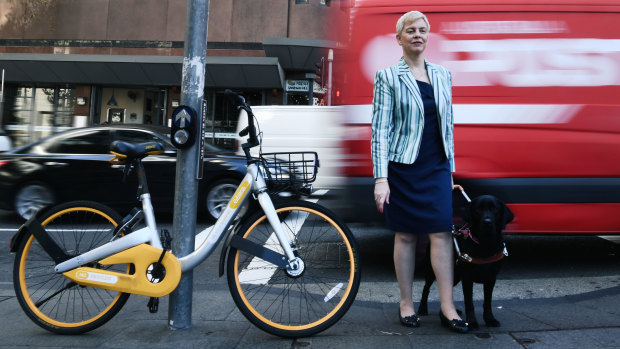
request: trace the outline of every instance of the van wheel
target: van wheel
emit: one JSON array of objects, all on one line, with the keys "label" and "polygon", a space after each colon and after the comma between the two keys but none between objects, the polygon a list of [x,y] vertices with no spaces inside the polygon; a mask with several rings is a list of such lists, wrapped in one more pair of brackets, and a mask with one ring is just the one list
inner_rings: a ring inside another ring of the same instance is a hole
[{"label": "van wheel", "polygon": [[[205,198],[205,205],[208,218],[216,221],[224,210],[240,184],[240,179],[239,181],[232,179],[223,179],[213,183],[208,189]],[[238,216],[241,217],[247,213],[249,206],[249,202],[247,201],[240,209]]]},{"label": "van wheel", "polygon": [[23,218],[27,220],[40,209],[48,205],[52,205],[54,202],[54,195],[47,185],[39,182],[30,182],[21,187],[17,192],[15,199],[15,211]]}]

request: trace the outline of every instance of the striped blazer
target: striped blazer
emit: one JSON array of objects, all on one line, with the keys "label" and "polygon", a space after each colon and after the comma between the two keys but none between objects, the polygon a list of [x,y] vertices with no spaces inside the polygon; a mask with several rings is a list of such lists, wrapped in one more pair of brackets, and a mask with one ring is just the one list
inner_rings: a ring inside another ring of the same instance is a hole
[{"label": "striped blazer", "polygon": [[[400,61],[395,65],[377,72],[374,83],[374,91],[372,113],[372,126],[371,149],[374,178],[387,177],[389,161],[412,164],[417,157],[420,147],[424,122],[424,108],[422,98],[417,84],[405,60],[401,57]],[[452,86],[451,73],[443,67],[425,61],[426,66],[433,89],[439,118],[438,119],[445,152],[450,164],[451,172],[455,171],[454,158],[453,129],[452,96],[451,88]]]}]

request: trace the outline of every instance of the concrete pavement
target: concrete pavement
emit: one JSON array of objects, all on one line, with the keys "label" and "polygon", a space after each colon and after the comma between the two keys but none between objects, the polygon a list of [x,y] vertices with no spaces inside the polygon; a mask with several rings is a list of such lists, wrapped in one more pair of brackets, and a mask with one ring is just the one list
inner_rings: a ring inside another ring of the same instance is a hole
[{"label": "concrete pavement", "polygon": [[[161,298],[160,311],[156,314],[149,314],[146,305],[149,298],[132,295],[127,304],[116,317],[98,329],[79,336],[66,336],[49,333],[35,325],[20,309],[11,286],[4,283],[0,289],[0,316],[3,334],[0,347],[75,348],[169,348],[175,346],[182,348],[382,348],[386,347],[417,348],[620,348],[620,276],[606,280],[606,284],[591,292],[547,298],[509,299],[497,299],[494,303],[494,313],[503,325],[498,328],[486,328],[481,318],[481,301],[476,302],[481,329],[468,334],[456,334],[442,328],[437,315],[439,304],[434,298],[429,304],[430,315],[422,317],[420,329],[403,328],[398,322],[396,301],[357,300],[342,320],[331,328],[311,338],[283,339],[262,332],[247,321],[236,308],[229,293],[224,279],[209,278],[217,282],[209,284],[197,283],[194,288],[192,328],[184,330],[169,330],[167,324],[168,297]],[[377,289],[376,283],[361,282],[360,294],[366,294]],[[462,302],[457,302],[457,307],[463,308]],[[420,290],[421,284],[416,284],[416,289]]]},{"label": "concrete pavement", "polygon": [[[548,242],[546,237],[511,238],[507,243],[511,254],[504,265],[495,289],[494,313],[503,326],[496,328],[486,328],[482,319],[481,285],[475,285],[474,292],[480,330],[466,334],[453,333],[441,327],[438,316],[439,306],[436,288],[432,288],[429,303],[429,315],[421,318],[421,327],[416,329],[404,328],[398,321],[398,293],[391,260],[391,238],[385,238],[379,229],[355,227],[354,231],[360,243],[362,260],[362,281],[356,301],[343,319],[326,331],[310,338],[284,339],[267,334],[250,324],[237,309],[229,293],[225,277],[219,278],[217,274],[219,251],[194,271],[192,326],[189,330],[168,330],[168,297],[162,297],[158,314],[149,313],[147,307],[148,298],[132,295],[123,309],[110,321],[98,329],[79,336],[63,336],[50,333],[40,328],[28,318],[17,303],[12,285],[13,255],[6,250],[0,255],[0,348],[150,348],[288,348],[460,348],[620,348],[620,272],[616,272],[620,261],[617,245],[587,238],[556,238]],[[464,309],[459,285],[454,289],[457,308]],[[417,298],[422,290],[423,279],[416,277],[413,287]],[[11,234],[3,233],[0,237],[0,246],[7,246]]]}]

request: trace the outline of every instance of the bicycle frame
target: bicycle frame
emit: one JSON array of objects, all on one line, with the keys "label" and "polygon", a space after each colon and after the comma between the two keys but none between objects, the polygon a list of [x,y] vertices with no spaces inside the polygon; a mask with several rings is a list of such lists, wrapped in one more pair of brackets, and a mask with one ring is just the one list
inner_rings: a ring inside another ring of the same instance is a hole
[{"label": "bicycle frame", "polygon": [[[248,193],[252,192],[257,196],[258,201],[274,231],[284,252],[290,268],[294,269],[295,259],[291,246],[281,225],[270,197],[267,192],[267,186],[258,165],[250,162],[246,175],[233,196],[213,227],[203,230],[204,234],[210,230],[206,239],[194,252],[178,259],[183,272],[194,268],[210,256],[230,226],[239,209],[248,199]],[[158,249],[162,249],[149,193],[141,194],[142,204],[146,219],[147,226],[97,248],[58,264],[55,268],[56,273],[63,273],[93,261],[102,259],[143,243],[147,243]],[[278,265],[282,265],[282,261]]]}]

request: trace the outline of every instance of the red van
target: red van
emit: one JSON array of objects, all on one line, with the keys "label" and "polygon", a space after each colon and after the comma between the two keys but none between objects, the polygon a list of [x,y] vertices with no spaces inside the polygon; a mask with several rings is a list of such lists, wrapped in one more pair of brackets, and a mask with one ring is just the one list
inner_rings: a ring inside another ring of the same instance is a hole
[{"label": "red van", "polygon": [[516,218],[506,231],[514,233],[620,234],[620,29],[620,3],[616,0],[468,0],[420,0],[415,2],[400,0],[358,0],[350,10],[351,22],[346,24],[351,38],[342,61],[336,67],[337,103],[347,107],[344,171],[352,185],[348,189],[357,195],[356,202],[367,201],[372,205],[372,167],[370,149],[372,92],[375,71],[396,64],[402,52],[395,39],[395,23],[403,13],[417,9],[426,14],[431,24],[429,43],[425,56],[431,62],[444,66],[452,72],[455,127],[455,182],[464,185],[469,195],[494,194],[508,203]]}]

